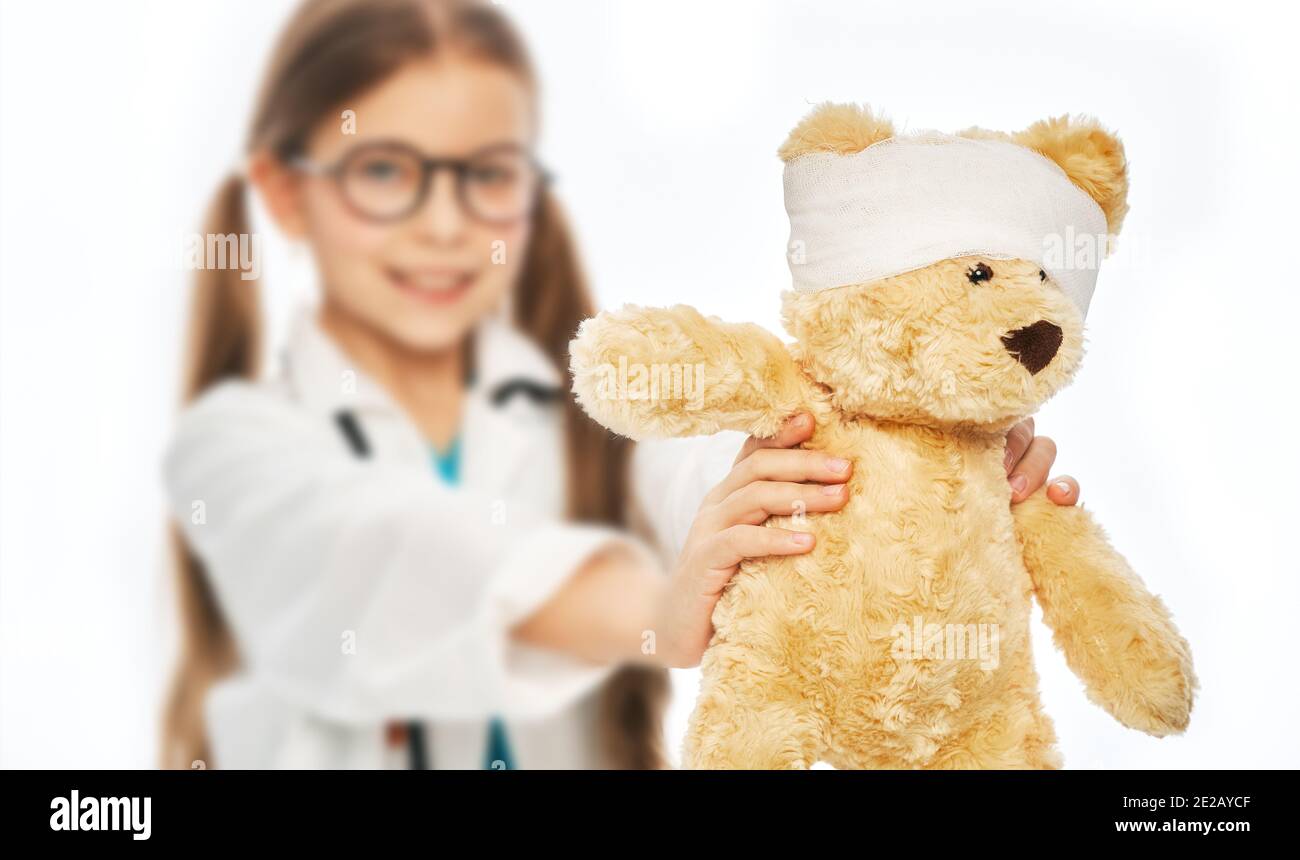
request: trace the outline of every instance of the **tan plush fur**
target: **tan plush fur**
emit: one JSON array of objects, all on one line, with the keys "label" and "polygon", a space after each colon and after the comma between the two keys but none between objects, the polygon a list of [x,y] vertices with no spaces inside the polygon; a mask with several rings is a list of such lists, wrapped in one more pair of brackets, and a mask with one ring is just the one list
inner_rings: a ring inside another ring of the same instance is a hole
[{"label": "tan plush fur", "polygon": [[[817,543],[812,553],[743,563],[713,612],[715,634],[702,662],[702,688],[685,740],[684,765],[695,768],[797,768],[821,761],[854,768],[1047,768],[1060,766],[1052,723],[1041,709],[1029,638],[1030,599],[1036,595],[1055,638],[1091,698],[1125,725],[1160,737],[1186,728],[1196,684],[1189,650],[1161,601],[1146,590],[1085,509],[1052,505],[1042,491],[1012,508],[1003,463],[1006,430],[1070,381],[1083,355],[1081,314],[1031,262],[963,258],[872,283],[784,297],[784,324],[795,340],[790,347],[756,326],[726,324],[687,308],[628,308],[586,321],[571,347],[575,394],[592,417],[628,437],[679,436],[733,429],[768,436],[798,408],[813,412],[818,429],[805,446],[854,459],[848,504],[839,512],[770,518],[769,525],[815,531]],[[1061,119],[1037,124],[1011,138],[1051,157],[1102,206],[1116,229],[1126,209],[1127,173],[1119,141],[1091,121]],[[779,152],[786,160],[813,151],[853,152],[893,133],[887,122],[855,107],[822,105],[799,125]],[[618,365],[692,366],[704,370],[696,397],[667,397],[610,381]],[[1061,327],[1061,344],[1048,365],[1031,375],[1001,338],[1041,319]],[[997,635],[996,659],[973,659],[958,646],[977,646],[979,624]],[[968,275],[983,262],[993,277],[974,284]]]}]

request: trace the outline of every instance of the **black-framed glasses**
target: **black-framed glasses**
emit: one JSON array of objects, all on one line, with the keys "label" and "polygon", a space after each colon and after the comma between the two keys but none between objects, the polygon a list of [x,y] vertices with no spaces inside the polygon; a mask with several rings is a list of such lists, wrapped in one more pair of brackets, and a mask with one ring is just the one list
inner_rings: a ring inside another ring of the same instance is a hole
[{"label": "black-framed glasses", "polygon": [[528,150],[513,143],[495,144],[459,159],[429,157],[409,144],[397,141],[378,141],[358,145],[330,165],[321,165],[299,156],[290,160],[292,166],[304,172],[334,180],[346,205],[357,215],[370,221],[389,222],[403,219],[418,211],[427,199],[436,172],[449,169],[456,178],[457,197],[464,211],[477,219],[494,224],[509,224],[533,213],[542,187],[553,179]]}]

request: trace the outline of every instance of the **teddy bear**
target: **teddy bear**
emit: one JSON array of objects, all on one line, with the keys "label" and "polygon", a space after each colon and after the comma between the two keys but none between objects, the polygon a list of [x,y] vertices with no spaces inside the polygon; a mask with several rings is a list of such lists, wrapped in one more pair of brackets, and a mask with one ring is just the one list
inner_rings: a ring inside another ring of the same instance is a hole
[{"label": "teddy bear", "polygon": [[1186,729],[1197,684],[1188,647],[1162,600],[1147,590],[1086,508],[1053,504],[1041,490],[1013,506],[1003,463],[1006,432],[1073,379],[1083,354],[1084,319],[1099,267],[1127,212],[1127,164],[1121,140],[1090,117],[1067,116],[1040,121],[1015,134],[983,130],[897,134],[889,119],[865,106],[823,103],[797,124],[782,146],[792,288],[782,293],[782,320],[790,345],[756,324],[724,322],[685,306],[658,309],[630,306],[585,320],[570,346],[573,392],[592,419],[631,439],[712,434],[725,429],[769,437],[796,411],[814,415],[816,432],[802,447],[830,452],[854,462],[847,503],[837,512],[773,515],[766,525],[814,532],[816,546],[807,554],[746,560],[721,594],[681,757],[684,768],[807,768],[820,761],[838,768],[939,769],[1057,768],[1062,765],[1052,721],[1042,708],[1031,650],[1031,601],[1036,598],[1055,642],[1091,700],[1122,724],[1160,738]]}]

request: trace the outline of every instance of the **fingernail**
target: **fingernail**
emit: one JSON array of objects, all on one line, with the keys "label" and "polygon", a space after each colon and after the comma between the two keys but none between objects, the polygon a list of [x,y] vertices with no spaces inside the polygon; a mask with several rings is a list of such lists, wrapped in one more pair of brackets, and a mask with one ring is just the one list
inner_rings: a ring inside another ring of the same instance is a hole
[{"label": "fingernail", "polygon": [[1013,490],[1013,494],[1018,496],[1022,494],[1026,488],[1027,484],[1027,480],[1024,475],[1018,474],[1011,477],[1009,480],[1010,485]]},{"label": "fingernail", "polygon": [[792,418],[789,425],[793,428],[800,429],[807,426],[809,416],[805,413],[800,413]]},{"label": "fingernail", "polygon": [[1065,481],[1058,481],[1053,485],[1064,494],[1069,495],[1072,491],[1071,485]]},{"label": "fingernail", "polygon": [[806,547],[811,545],[813,541],[813,536],[808,533],[794,533],[791,537],[791,543],[797,546]]},{"label": "fingernail", "polygon": [[826,465],[829,470],[836,473],[844,473],[848,468],[850,463],[846,460],[841,458],[830,458],[826,461]]},{"label": "fingernail", "polygon": [[821,487],[821,492],[826,495],[837,496],[843,493],[845,488],[844,484],[828,484]]}]

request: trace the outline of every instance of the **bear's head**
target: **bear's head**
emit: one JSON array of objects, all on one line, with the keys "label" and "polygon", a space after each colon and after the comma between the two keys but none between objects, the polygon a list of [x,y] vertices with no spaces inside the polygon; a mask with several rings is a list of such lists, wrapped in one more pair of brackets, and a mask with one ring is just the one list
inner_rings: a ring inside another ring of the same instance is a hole
[{"label": "bear's head", "polygon": [[786,164],[786,198],[791,217],[790,262],[796,288],[783,295],[783,320],[805,372],[827,389],[833,404],[847,414],[952,427],[1001,428],[1028,414],[1071,380],[1082,358],[1084,318],[1100,258],[1105,255],[1127,212],[1127,166],[1121,141],[1090,119],[1064,117],[1042,121],[1012,135],[972,128],[954,135],[924,134],[897,138],[890,122],[854,105],[820,105],[794,129],[778,153]]}]

